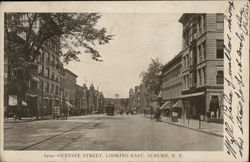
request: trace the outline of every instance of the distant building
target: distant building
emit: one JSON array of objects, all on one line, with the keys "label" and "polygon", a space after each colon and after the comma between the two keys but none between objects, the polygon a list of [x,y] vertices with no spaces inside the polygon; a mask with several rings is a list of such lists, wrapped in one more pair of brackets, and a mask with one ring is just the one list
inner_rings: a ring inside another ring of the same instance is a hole
[{"label": "distant building", "polygon": [[63,91],[64,95],[63,94],[65,101],[65,102],[68,107],[70,107],[70,114],[73,115],[75,114],[77,110],[76,109],[75,105],[76,93],[76,79],[78,76],[71,71],[67,69],[64,69],[64,83],[63,88],[64,86],[64,93]]},{"label": "distant building", "polygon": [[88,91],[88,113],[90,113],[90,114],[94,112],[95,110],[96,112],[95,104],[96,106],[95,101],[95,91],[94,86],[95,85],[91,84]]}]

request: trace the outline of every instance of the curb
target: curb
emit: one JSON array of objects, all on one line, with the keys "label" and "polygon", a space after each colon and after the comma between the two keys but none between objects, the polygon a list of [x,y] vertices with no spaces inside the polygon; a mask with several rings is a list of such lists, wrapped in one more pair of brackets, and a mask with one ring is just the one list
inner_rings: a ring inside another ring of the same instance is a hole
[{"label": "curb", "polygon": [[32,119],[30,120],[21,120],[13,121],[15,120],[11,121],[4,121],[4,123],[21,123],[32,122],[39,121],[50,120],[52,119],[37,119],[39,120],[33,119],[35,120]]},{"label": "curb", "polygon": [[222,135],[214,133],[201,130],[193,128],[192,128],[185,126],[177,124],[171,122],[163,121],[162,119],[162,122],[166,123],[180,127],[192,130],[204,133],[216,136],[220,137],[224,137],[224,135]]}]

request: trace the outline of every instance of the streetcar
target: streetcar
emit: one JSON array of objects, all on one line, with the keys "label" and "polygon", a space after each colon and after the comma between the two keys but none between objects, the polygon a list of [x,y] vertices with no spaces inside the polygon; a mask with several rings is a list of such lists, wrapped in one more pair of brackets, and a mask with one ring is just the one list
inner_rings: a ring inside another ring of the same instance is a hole
[{"label": "streetcar", "polygon": [[114,116],[114,108],[115,110],[114,104],[107,104],[105,108],[106,110],[106,115],[110,116]]}]

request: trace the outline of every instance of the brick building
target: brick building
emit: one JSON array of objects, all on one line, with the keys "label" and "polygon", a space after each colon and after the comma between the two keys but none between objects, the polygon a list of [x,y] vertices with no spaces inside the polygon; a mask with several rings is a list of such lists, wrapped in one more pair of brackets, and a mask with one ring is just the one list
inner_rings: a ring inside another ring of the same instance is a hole
[{"label": "brick building", "polygon": [[176,110],[181,117],[182,113],[182,106],[180,105],[175,105],[178,107],[173,107],[177,102],[181,102],[182,88],[182,53],[179,53],[171,60],[166,64],[163,66],[162,71],[162,80],[161,91],[162,95],[161,98],[163,102],[163,105],[159,108],[165,110],[166,113],[169,114],[171,109],[176,109],[175,112]]},{"label": "brick building", "polygon": [[75,102],[76,96],[76,79],[78,76],[71,71],[67,69],[64,69],[64,80],[63,85],[64,89],[63,94],[65,101],[66,106],[68,106],[70,110],[69,114],[74,115],[76,112]]},{"label": "brick building", "polygon": [[[53,37],[46,41],[46,42],[41,51],[41,56],[40,54],[37,60],[38,62],[37,69],[39,80],[38,90],[39,95],[38,100],[39,105],[38,106],[40,110],[43,115],[47,115],[51,114],[54,115],[54,108],[60,106],[60,76],[62,65],[61,61],[60,60],[60,39],[55,37]],[[31,82],[31,90],[34,90],[36,85]]]}]

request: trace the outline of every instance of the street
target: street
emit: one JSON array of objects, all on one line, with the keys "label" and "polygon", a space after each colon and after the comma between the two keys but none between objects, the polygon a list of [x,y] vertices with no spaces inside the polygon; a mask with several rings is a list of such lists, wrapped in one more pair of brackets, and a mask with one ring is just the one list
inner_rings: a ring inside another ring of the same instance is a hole
[{"label": "street", "polygon": [[102,150],[125,151],[131,151],[135,150],[142,151],[223,151],[223,137],[220,137],[180,127],[163,122],[158,122],[152,121],[148,118],[143,117],[143,115],[126,115],[106,116],[104,113],[99,115],[92,115],[73,117],[69,117],[68,120],[47,120],[27,122],[18,123],[8,122],[4,123],[4,149],[7,150],[77,150],[81,151],[88,150]]}]

